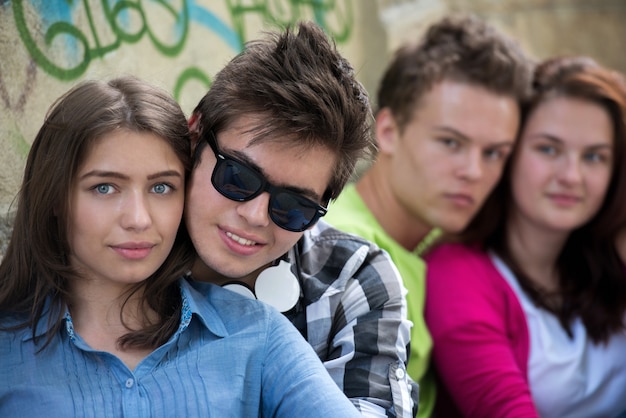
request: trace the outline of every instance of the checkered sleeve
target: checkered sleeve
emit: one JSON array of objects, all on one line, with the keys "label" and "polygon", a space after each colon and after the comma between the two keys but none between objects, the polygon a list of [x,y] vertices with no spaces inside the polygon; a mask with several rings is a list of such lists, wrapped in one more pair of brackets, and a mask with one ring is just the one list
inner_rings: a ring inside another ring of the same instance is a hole
[{"label": "checkered sleeve", "polygon": [[[305,280],[305,294],[314,295],[306,310],[308,338],[333,378],[364,416],[413,417],[417,410],[418,389],[416,384],[409,379],[406,369],[411,322],[407,320],[405,289],[396,268],[388,254],[369,242],[331,228],[324,228],[304,247],[302,256],[305,272],[310,280]],[[317,289],[307,288],[307,284],[316,285]]]}]

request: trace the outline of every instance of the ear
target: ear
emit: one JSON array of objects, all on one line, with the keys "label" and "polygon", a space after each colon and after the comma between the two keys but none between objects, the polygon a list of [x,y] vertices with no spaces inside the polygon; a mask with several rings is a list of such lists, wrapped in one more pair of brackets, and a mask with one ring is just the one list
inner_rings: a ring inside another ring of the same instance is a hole
[{"label": "ear", "polygon": [[377,144],[379,153],[387,154],[391,154],[393,153],[400,134],[399,128],[390,108],[381,108],[376,115],[376,125],[375,127]]},{"label": "ear", "polygon": [[194,112],[188,120],[188,124],[190,132],[191,146],[191,151],[193,157],[196,147],[202,134],[201,117],[199,112]]}]

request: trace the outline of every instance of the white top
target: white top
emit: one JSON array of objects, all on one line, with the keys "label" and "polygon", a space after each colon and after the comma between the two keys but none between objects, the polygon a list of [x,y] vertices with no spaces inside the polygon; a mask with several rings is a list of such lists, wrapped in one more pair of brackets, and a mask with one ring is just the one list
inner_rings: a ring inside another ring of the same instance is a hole
[{"label": "white top", "polygon": [[543,418],[613,418],[626,411],[626,333],[622,332],[611,337],[607,345],[593,343],[588,337],[584,326],[579,318],[575,319],[571,327],[574,338],[570,338],[560,324],[556,316],[544,309],[538,308],[523,290],[509,268],[492,252],[491,257],[496,267],[511,287],[520,302],[525,315],[530,339],[528,373],[530,388],[538,413]]}]

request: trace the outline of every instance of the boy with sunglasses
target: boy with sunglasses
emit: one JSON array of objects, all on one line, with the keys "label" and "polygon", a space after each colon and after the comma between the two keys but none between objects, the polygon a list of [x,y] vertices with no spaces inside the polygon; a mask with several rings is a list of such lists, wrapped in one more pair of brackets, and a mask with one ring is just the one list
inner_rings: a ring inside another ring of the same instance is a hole
[{"label": "boy with sunglasses", "polygon": [[438,231],[457,232],[465,227],[483,203],[498,180],[515,140],[520,119],[519,104],[530,87],[530,64],[523,52],[513,41],[484,22],[472,16],[451,16],[434,23],[426,32],[420,43],[410,44],[400,48],[386,70],[379,88],[375,128],[378,148],[377,159],[357,182],[347,187],[333,204],[327,220],[336,227],[359,235],[374,242],[389,253],[400,272],[408,291],[407,297],[408,317],[413,323],[408,373],[420,386],[419,417],[429,417],[434,407],[435,387],[432,374],[428,372],[432,342],[423,317],[425,298],[425,265],[420,253]]},{"label": "boy with sunglasses", "polygon": [[297,28],[271,34],[267,39],[252,42],[217,74],[209,91],[195,109],[189,122],[195,149],[195,164],[188,185],[185,220],[198,256],[192,272],[193,279],[211,282],[271,304],[284,313],[312,346],[336,383],[365,416],[411,417],[417,405],[417,389],[407,377],[405,370],[410,329],[406,316],[405,290],[395,267],[386,253],[365,240],[341,232],[320,221],[330,200],[336,198],[354,170],[357,160],[365,156],[371,144],[370,129],[373,120],[365,90],[356,80],[351,66],[339,53],[320,28],[311,23],[300,23]]}]

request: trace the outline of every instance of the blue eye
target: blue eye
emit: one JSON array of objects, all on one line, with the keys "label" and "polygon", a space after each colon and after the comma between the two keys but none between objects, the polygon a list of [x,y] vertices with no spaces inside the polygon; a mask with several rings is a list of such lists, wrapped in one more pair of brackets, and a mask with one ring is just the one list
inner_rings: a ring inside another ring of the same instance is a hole
[{"label": "blue eye", "polygon": [[153,192],[157,194],[165,194],[169,192],[169,191],[173,189],[171,186],[163,183],[160,183],[153,186]]},{"label": "blue eye", "polygon": [[547,155],[554,155],[556,152],[556,148],[550,145],[542,145],[538,147],[538,149],[539,151]]},{"label": "blue eye", "polygon": [[607,151],[601,151],[599,152],[591,152],[585,155],[585,159],[589,162],[595,164],[609,164],[609,165],[613,163],[613,155],[611,151],[605,152]]},{"label": "blue eye", "polygon": [[94,189],[98,194],[109,194],[113,192],[113,188],[112,185],[108,184],[99,184],[95,186]]}]

